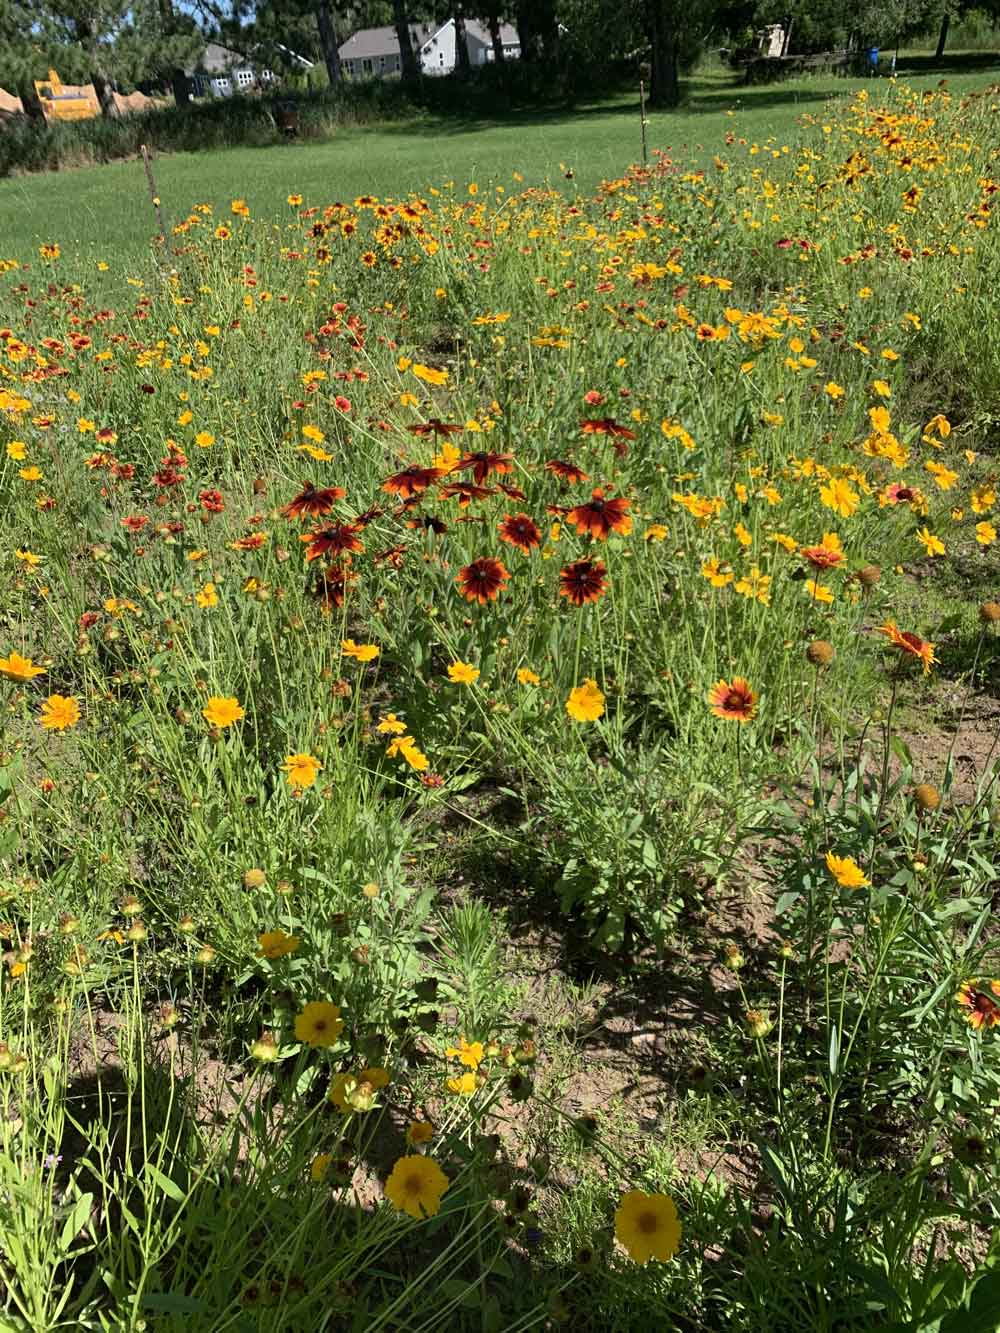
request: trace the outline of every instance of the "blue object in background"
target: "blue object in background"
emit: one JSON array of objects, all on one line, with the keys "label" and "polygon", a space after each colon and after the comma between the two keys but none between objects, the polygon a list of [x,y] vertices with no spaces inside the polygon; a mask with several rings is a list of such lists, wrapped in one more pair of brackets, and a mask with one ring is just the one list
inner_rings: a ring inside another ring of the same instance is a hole
[{"label": "blue object in background", "polygon": [[879,63],[879,48],[875,47],[869,49],[868,54],[868,62],[870,71],[873,73],[877,72]]}]

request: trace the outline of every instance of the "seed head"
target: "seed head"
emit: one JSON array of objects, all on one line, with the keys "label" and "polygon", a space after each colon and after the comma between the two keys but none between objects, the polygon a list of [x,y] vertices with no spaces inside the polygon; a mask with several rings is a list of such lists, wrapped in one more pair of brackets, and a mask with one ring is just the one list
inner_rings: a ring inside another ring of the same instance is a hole
[{"label": "seed head", "polygon": [[985,624],[1000,622],[1000,603],[991,601],[982,604],[979,610],[979,617],[981,622]]},{"label": "seed head", "polygon": [[814,640],[806,647],[806,657],[809,663],[818,668],[826,667],[832,663],[836,655],[833,645],[824,640]]}]

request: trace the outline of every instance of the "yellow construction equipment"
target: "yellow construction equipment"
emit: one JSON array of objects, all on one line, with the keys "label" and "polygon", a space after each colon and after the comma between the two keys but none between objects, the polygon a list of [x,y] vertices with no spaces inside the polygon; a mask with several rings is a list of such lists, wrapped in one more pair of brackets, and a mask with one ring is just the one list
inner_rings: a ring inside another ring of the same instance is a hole
[{"label": "yellow construction equipment", "polygon": [[34,86],[46,118],[53,120],[80,120],[100,116],[100,105],[93,85],[74,86],[62,84],[56,71],[50,68],[48,79],[44,81],[35,81]]}]

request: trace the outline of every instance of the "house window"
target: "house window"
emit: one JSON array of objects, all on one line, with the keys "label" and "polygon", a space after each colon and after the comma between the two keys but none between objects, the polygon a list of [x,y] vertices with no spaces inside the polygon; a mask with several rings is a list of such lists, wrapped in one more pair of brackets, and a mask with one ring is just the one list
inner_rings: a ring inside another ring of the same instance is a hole
[{"label": "house window", "polygon": [[374,72],[374,67],[373,60],[368,58],[362,59],[362,69],[363,73],[370,75]]},{"label": "house window", "polygon": [[248,69],[242,69],[236,72],[237,83],[240,88],[248,88],[252,86],[254,81],[254,76],[252,71]]}]

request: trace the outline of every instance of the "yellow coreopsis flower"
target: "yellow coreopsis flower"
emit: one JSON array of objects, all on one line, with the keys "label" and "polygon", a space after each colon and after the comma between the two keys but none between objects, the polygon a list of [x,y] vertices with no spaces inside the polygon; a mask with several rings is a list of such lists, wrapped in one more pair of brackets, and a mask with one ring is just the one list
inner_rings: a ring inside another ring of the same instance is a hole
[{"label": "yellow coreopsis flower", "polygon": [[470,664],[456,660],[450,664],[447,672],[449,680],[453,683],[470,685],[475,683],[480,675],[479,669]]},{"label": "yellow coreopsis flower", "polygon": [[917,539],[923,544],[929,557],[942,556],[946,554],[946,549],[944,543],[935,535],[931,533],[925,524],[924,528],[920,529],[916,534]]},{"label": "yellow coreopsis flower", "polygon": [[397,1211],[403,1211],[418,1221],[436,1215],[440,1208],[441,1198],[449,1187],[448,1178],[435,1161],[420,1155],[408,1155],[397,1160],[385,1186],[385,1195]]},{"label": "yellow coreopsis flower", "polygon": [[860,502],[860,496],[845,478],[834,478],[820,488],[820,498],[823,504],[838,514],[841,518],[849,518],[854,514]]},{"label": "yellow coreopsis flower", "polygon": [[663,1193],[648,1194],[634,1189],[623,1196],[615,1215],[615,1236],[635,1262],[643,1266],[652,1258],[665,1263],[673,1257],[679,1247],[682,1231],[676,1208],[671,1198]]},{"label": "yellow coreopsis flower", "polygon": [[11,651],[7,658],[0,658],[0,673],[10,679],[21,681],[27,681],[45,673],[45,668],[35,665],[30,658],[24,657],[15,651]]},{"label": "yellow coreopsis flower", "polygon": [[76,697],[53,694],[42,703],[40,718],[41,726],[47,730],[64,730],[74,725],[80,720],[81,714]]},{"label": "yellow coreopsis flower", "polygon": [[838,857],[831,850],[826,853],[826,862],[827,868],[839,885],[846,888],[857,888],[869,886],[870,881],[852,857]]},{"label": "yellow coreopsis flower", "polygon": [[269,960],[276,960],[294,953],[299,948],[301,941],[298,937],[288,935],[279,928],[273,931],[261,933],[258,937],[258,945],[261,956]]},{"label": "yellow coreopsis flower", "polygon": [[227,697],[211,696],[201,713],[210,725],[223,729],[231,725],[245,717],[245,711],[235,697]]},{"label": "yellow coreopsis flower", "polygon": [[582,685],[577,686],[572,689],[565,705],[566,711],[573,720],[580,722],[588,722],[598,720],[604,713],[605,697],[593,678],[586,678]]},{"label": "yellow coreopsis flower", "polygon": [[346,639],[341,641],[343,654],[362,663],[366,663],[372,661],[380,655],[380,648],[373,644],[357,644],[351,639]]},{"label": "yellow coreopsis flower", "polygon": [[313,786],[323,765],[316,757],[308,753],[300,752],[288,756],[282,766],[289,783],[293,788],[304,789]]},{"label": "yellow coreopsis flower", "polygon": [[294,1028],[296,1039],[310,1046],[324,1048],[335,1044],[344,1027],[340,1008],[334,1004],[322,1001],[314,1001],[306,1004],[303,1010],[296,1018]]},{"label": "yellow coreopsis flower", "polygon": [[412,367],[413,374],[422,381],[434,386],[439,386],[445,384],[448,378],[447,370],[436,369],[416,362]]}]

